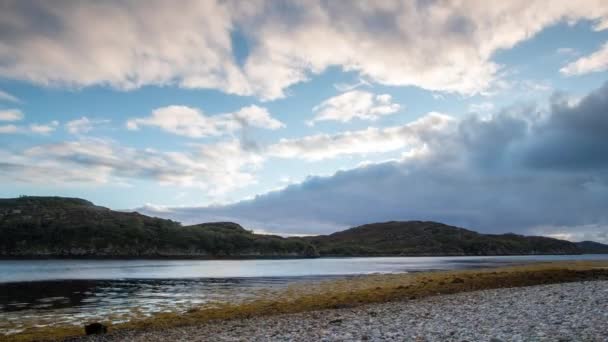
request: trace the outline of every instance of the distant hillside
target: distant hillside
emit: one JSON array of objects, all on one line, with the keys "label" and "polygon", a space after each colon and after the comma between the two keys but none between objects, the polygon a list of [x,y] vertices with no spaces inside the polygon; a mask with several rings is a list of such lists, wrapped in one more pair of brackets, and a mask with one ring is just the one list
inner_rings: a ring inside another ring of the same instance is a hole
[{"label": "distant hillside", "polygon": [[575,243],[544,237],[529,237],[512,234],[488,235],[439,223],[418,221],[377,223],[365,225],[329,235],[301,238],[284,238],[276,236],[253,234],[235,223],[226,222],[208,223],[188,226],[169,220],[151,217],[132,212],[120,212],[97,206],[85,200],[74,198],[48,197],[23,197],[11,199],[0,199],[0,258],[28,258],[51,257],[82,258],[86,257],[107,258],[165,258],[270,257],[360,256],[396,256],[401,255],[420,256],[443,255],[510,255],[604,253],[608,246],[592,242]]},{"label": "distant hillside", "polygon": [[0,199],[0,257],[299,257],[318,256],[311,244],[304,241],[273,236],[253,234],[234,223],[210,223],[191,226],[182,226],[174,221],[150,217],[135,213],[119,212],[97,206],[85,200],[73,198],[47,197],[23,197],[14,199]]},{"label": "distant hillside", "polygon": [[583,241],[581,242],[576,242],[576,245],[581,249],[583,253],[588,254],[608,254],[608,245],[592,241]]},{"label": "distant hillside", "polygon": [[329,235],[305,238],[314,244],[321,255],[363,255],[367,256],[396,255],[426,256],[433,255],[508,255],[531,254],[580,254],[581,250],[573,243],[566,241],[544,237],[528,237],[514,234],[492,235],[482,234],[461,228],[454,227],[435,222],[410,221],[404,222],[396,222],[392,222],[368,224]]}]

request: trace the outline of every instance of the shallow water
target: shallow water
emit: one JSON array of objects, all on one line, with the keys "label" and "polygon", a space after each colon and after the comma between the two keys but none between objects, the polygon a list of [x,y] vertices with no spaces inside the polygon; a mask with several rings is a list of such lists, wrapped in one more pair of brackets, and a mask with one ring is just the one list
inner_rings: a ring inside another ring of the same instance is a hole
[{"label": "shallow water", "polygon": [[374,273],[390,273],[487,267],[543,261],[568,260],[608,260],[608,255],[579,255],[575,256],[512,256],[490,257],[401,257],[379,258],[339,258],[262,260],[0,260],[0,333],[15,333],[27,326],[63,324],[79,324],[97,320],[119,322],[164,311],[185,311],[194,306],[223,302],[235,302],[251,297],[261,290],[276,290],[298,282],[313,281]]}]

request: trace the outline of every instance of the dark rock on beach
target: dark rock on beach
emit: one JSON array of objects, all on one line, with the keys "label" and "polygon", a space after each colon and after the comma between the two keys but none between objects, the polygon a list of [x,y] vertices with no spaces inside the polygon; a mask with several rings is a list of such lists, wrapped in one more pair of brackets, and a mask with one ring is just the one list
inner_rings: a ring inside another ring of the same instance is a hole
[{"label": "dark rock on beach", "polygon": [[96,335],[103,334],[107,333],[107,327],[104,325],[100,323],[92,323],[85,326],[85,331],[86,335]]}]

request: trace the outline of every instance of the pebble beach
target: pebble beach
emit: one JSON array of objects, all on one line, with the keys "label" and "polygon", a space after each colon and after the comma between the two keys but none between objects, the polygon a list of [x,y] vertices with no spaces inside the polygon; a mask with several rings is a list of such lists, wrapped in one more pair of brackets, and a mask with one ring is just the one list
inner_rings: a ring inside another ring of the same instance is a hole
[{"label": "pebble beach", "polygon": [[362,341],[596,341],[608,341],[608,281],[587,281],[581,282],[488,290],[430,297],[422,299],[366,305],[353,308],[337,309],[282,315],[209,322],[193,326],[171,328],[162,330],[126,330],[104,335],[85,337],[76,340],[93,342],[110,341]]}]

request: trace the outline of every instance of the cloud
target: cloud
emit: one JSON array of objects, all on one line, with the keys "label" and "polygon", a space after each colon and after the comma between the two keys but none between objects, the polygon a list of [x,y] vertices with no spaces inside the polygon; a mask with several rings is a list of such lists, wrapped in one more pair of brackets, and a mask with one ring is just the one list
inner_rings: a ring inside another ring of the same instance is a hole
[{"label": "cloud", "polygon": [[[204,144],[190,144],[185,151],[159,151],[151,149],[136,149],[120,145],[108,140],[81,137],[77,140],[51,144],[43,144],[16,151],[0,150],[3,163],[0,167],[0,174],[5,179],[18,182],[70,184],[75,183],[112,184],[128,184],[135,180],[146,179],[155,181],[162,185],[171,185],[202,190],[209,196],[218,196],[256,183],[256,172],[268,158],[296,158],[310,160],[329,158],[345,154],[363,154],[384,150],[393,143],[392,149],[411,143],[449,123],[450,119],[437,112],[407,125],[378,130],[372,129],[334,136],[311,144],[307,138],[252,148],[247,144],[236,139]],[[243,110],[233,116],[245,115],[250,121],[260,119],[250,115],[249,110]],[[345,144],[352,145],[346,150]]]},{"label": "cloud", "polygon": [[205,145],[192,145],[189,151],[166,152],[149,149],[136,149],[119,145],[111,141],[100,139],[84,138],[79,140],[50,144],[37,145],[20,151],[0,150],[0,177],[6,180],[28,183],[59,184],[89,183],[98,184],[128,184],[132,181],[145,179],[155,181],[162,185],[167,185],[195,188],[205,191],[208,196],[218,196],[235,189],[249,185],[255,182],[254,172],[262,161],[258,155],[243,148],[239,141],[234,140]]},{"label": "cloud", "polygon": [[448,116],[438,113],[431,113],[424,117],[408,124],[380,129],[371,127],[364,130],[343,132],[331,135],[327,134],[321,134],[292,139],[282,139],[278,142],[267,147],[265,153],[268,157],[293,158],[315,161],[347,155],[361,155],[393,151],[413,146],[417,146],[423,137],[445,129],[453,120]]},{"label": "cloud", "polygon": [[60,122],[56,121],[52,121],[51,123],[47,124],[32,124],[29,126],[29,130],[34,133],[41,134],[45,135],[55,131]]},{"label": "cloud", "polygon": [[573,76],[580,75],[608,70],[608,43],[605,43],[600,49],[587,56],[584,56],[568,64],[559,70],[561,73],[567,76]]},{"label": "cloud", "polygon": [[21,130],[20,129],[19,127],[15,125],[10,124],[8,125],[0,125],[0,134],[12,134],[17,133]]},{"label": "cloud", "polygon": [[[59,121],[52,121],[47,124],[43,124],[33,123],[29,125],[18,125],[12,124],[0,125],[0,134],[22,134],[31,133],[45,135],[50,133],[54,131],[59,124]],[[8,109],[6,110],[0,110],[0,122],[3,121],[9,122],[20,121],[24,119],[24,114],[18,109]]]},{"label": "cloud", "polygon": [[4,91],[0,90],[0,101],[4,101],[16,103],[20,103],[21,101],[16,97]]},{"label": "cloud", "polygon": [[22,120],[24,116],[22,112],[18,109],[7,109],[3,110],[0,110],[0,121],[18,121]]},{"label": "cloud", "polygon": [[131,119],[127,121],[127,128],[131,130],[136,130],[143,126],[154,126],[173,134],[194,138],[225,135],[247,127],[255,127],[275,130],[286,126],[279,121],[271,117],[267,109],[253,105],[242,108],[235,112],[209,116],[205,115],[201,110],[186,106],[180,106],[174,105],[156,109],[152,112],[151,117]]},{"label": "cloud", "polygon": [[[492,58],[497,51],[508,49],[559,22],[594,21],[596,30],[608,28],[608,6],[603,0],[555,1],[548,7],[545,1],[514,0],[499,6],[488,1],[390,1],[349,4],[321,1],[286,1],[279,7],[272,1],[262,1],[246,4],[240,1],[183,1],[178,4],[170,1],[155,0],[144,3],[134,0],[75,3],[71,1],[59,0],[52,3],[13,1],[6,2],[0,15],[0,77],[22,80],[46,86],[77,87],[103,85],[126,90],[148,85],[174,85],[186,88],[209,88],[240,95],[254,95],[267,101],[289,95],[288,88],[332,67],[357,74],[370,82],[398,86],[415,86],[436,92],[447,92],[468,95],[482,93],[493,85],[501,68]],[[236,59],[231,35],[238,31],[247,43],[245,54]]]},{"label": "cloud", "polygon": [[556,49],[556,53],[560,55],[573,56],[579,55],[579,53],[576,49],[568,47],[564,47]]},{"label": "cloud", "polygon": [[371,86],[371,84],[367,81],[362,78],[358,78],[360,79],[355,83],[338,83],[334,84],[334,88],[339,91],[341,92],[345,92],[350,91],[363,86]]},{"label": "cloud", "polygon": [[233,25],[231,16],[226,7],[215,1],[186,1],[177,5],[173,2],[154,0],[144,5],[135,1],[110,1],[102,3],[59,1],[53,3],[12,1],[4,5],[0,19],[3,47],[0,57],[0,76],[46,85],[78,87],[102,84],[121,89],[131,89],[150,84],[160,85],[175,84],[188,88],[214,88],[236,94],[249,94],[248,86],[233,58],[230,35]]},{"label": "cloud", "polygon": [[400,110],[401,106],[392,102],[392,97],[388,94],[375,95],[371,92],[355,90],[352,90],[330,98],[312,109],[316,113],[315,117],[309,122],[311,125],[319,121],[331,121],[348,122],[356,118],[364,120],[375,120],[383,116],[393,114]]},{"label": "cloud", "polygon": [[479,103],[470,104],[467,110],[471,113],[485,113],[491,111],[495,108],[494,104],[490,102],[483,102]]},{"label": "cloud", "polygon": [[87,133],[94,129],[95,125],[101,124],[109,122],[109,120],[92,120],[84,116],[74,120],[68,121],[65,125],[66,130],[71,134],[77,135]]},{"label": "cloud", "polygon": [[508,1],[498,6],[493,3],[481,1],[387,1],[379,3],[359,3],[347,6],[339,3],[318,1],[288,2],[279,7],[266,3],[239,16],[239,21],[251,36],[252,48],[245,64],[245,72],[252,81],[255,89],[264,89],[274,97],[281,97],[285,88],[308,79],[335,65],[348,72],[355,72],[371,82],[395,86],[415,86],[429,90],[467,95],[486,93],[497,80],[501,67],[491,59],[497,51],[508,49],[530,38],[545,28],[561,21],[597,20],[596,29],[605,28],[608,6],[603,1],[591,0],[575,4],[568,1],[554,1],[549,8],[544,1]]},{"label": "cloud", "polygon": [[566,240],[573,241],[594,241],[608,243],[608,231],[605,225],[597,224],[586,224],[588,225],[572,226],[540,226],[531,230],[532,233],[538,235],[543,235]]},{"label": "cloud", "polygon": [[[328,177],[312,177],[301,183],[230,205],[182,208],[164,208],[162,215],[190,222],[199,222],[219,219],[236,221],[253,228],[272,232],[295,233],[326,233],[352,226],[375,221],[420,219],[440,221],[490,233],[511,231],[519,233],[553,235],[567,231],[576,239],[588,236],[607,242],[608,216],[605,206],[608,200],[608,137],[605,133],[608,129],[608,83],[575,103],[560,95],[553,96],[546,111],[539,114],[546,106],[529,105],[504,108],[490,115],[473,114],[436,130],[417,135],[413,144],[426,152],[406,155],[402,160],[368,165],[337,173]],[[153,208],[141,208],[145,212],[155,214]]]}]

